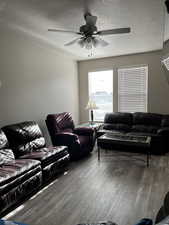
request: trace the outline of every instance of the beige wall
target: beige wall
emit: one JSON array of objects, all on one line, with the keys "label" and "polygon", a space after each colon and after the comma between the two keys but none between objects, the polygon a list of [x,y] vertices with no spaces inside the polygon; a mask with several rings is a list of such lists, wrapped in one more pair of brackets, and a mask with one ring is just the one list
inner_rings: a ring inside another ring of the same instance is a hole
[{"label": "beige wall", "polygon": [[0,38],[0,79],[2,82],[2,86],[0,89],[0,126],[27,120],[34,120],[38,122],[43,130],[47,139],[48,137],[45,123],[44,121],[47,114],[67,111],[71,112],[75,121],[78,122],[79,117],[78,112],[78,89],[77,66],[76,62],[64,52],[53,50],[53,48],[37,40],[33,40],[23,34],[12,31],[1,29]]},{"label": "beige wall", "polygon": [[162,51],[156,51],[148,53],[141,54],[137,54],[124,56],[114,57],[105,58],[93,60],[83,61],[78,62],[79,78],[79,99],[80,121],[83,122],[88,121],[88,111],[85,110],[85,106],[88,100],[88,72],[92,71],[113,69],[114,73],[114,111],[118,111],[118,107],[117,102],[118,99],[117,92],[118,79],[117,68],[122,67],[136,65],[148,65],[149,69],[148,86],[148,112],[165,113],[169,113],[169,105],[167,101],[169,98],[169,85],[167,81],[166,77],[163,71],[161,64]]}]

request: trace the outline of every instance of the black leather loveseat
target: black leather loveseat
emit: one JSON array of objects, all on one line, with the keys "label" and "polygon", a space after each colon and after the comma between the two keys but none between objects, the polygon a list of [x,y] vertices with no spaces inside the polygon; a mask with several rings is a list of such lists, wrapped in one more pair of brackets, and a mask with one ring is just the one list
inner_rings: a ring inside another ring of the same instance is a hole
[{"label": "black leather loveseat", "polygon": [[106,114],[104,119],[104,123],[102,126],[103,131],[106,130],[110,130],[114,132],[126,133],[132,135],[137,135],[150,136],[152,141],[151,142],[151,152],[155,154],[163,154],[169,151],[169,115],[164,115],[153,113],[145,113],[141,112],[131,113],[126,113],[118,112],[116,113],[108,113]]},{"label": "black leather loveseat", "polygon": [[30,194],[32,192],[39,188],[42,184],[51,178],[57,173],[64,169],[62,168],[69,162],[69,155],[67,151],[67,147],[63,146],[53,147],[49,148],[45,147],[45,140],[39,127],[37,123],[33,122],[25,122],[17,124],[11,125],[4,127],[0,131],[0,214],[13,205]]}]

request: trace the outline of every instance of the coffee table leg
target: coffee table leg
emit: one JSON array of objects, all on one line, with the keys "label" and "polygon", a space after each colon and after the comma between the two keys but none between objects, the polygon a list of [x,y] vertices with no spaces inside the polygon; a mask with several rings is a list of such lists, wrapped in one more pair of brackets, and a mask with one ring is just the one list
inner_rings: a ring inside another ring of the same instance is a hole
[{"label": "coffee table leg", "polygon": [[100,147],[98,145],[98,161],[100,161]]}]

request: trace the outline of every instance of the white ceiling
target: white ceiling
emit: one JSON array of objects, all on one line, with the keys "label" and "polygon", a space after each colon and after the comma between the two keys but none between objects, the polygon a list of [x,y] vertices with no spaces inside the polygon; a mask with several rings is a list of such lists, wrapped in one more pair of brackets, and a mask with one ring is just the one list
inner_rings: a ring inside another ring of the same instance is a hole
[{"label": "white ceiling", "polygon": [[88,7],[92,14],[98,16],[97,25],[99,30],[126,27],[131,26],[131,34],[109,35],[102,38],[110,43],[107,47],[99,47],[93,51],[93,58],[128,54],[148,51],[160,49],[162,48],[164,36],[164,0],[87,0],[10,0],[0,0],[0,25],[6,25],[18,30],[22,31],[33,37],[39,38],[44,40],[51,44],[56,48],[60,48],[74,55],[77,60],[86,59],[90,53],[88,50],[82,49],[77,45],[66,47],[63,45],[78,36],[65,33],[51,33],[46,30],[49,28],[57,28],[78,31],[80,26],[84,24],[83,15],[86,7]]}]

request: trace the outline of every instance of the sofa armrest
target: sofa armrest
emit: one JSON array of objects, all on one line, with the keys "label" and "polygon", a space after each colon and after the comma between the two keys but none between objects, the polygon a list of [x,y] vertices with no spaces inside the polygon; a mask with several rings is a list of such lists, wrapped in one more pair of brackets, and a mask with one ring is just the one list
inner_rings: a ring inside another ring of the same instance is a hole
[{"label": "sofa armrest", "polygon": [[158,129],[157,134],[164,136],[162,135],[166,136],[169,136],[169,127],[164,128]]},{"label": "sofa armrest", "polygon": [[75,128],[74,131],[75,134],[79,135],[88,136],[92,136],[93,135],[94,129],[89,127],[78,127],[80,128]]},{"label": "sofa armrest", "polygon": [[56,143],[58,143],[60,145],[68,145],[75,142],[79,142],[78,136],[76,134],[64,132],[62,133],[58,133],[55,135],[55,139]]}]

